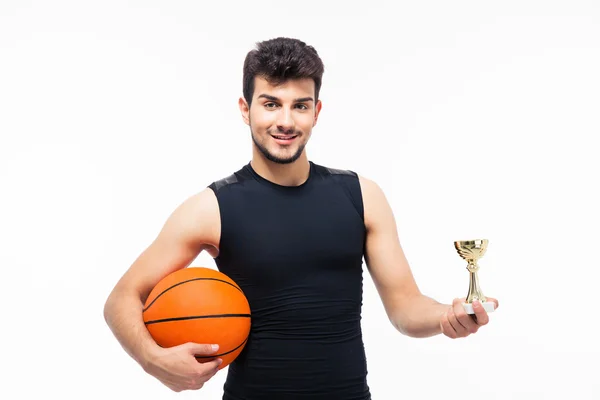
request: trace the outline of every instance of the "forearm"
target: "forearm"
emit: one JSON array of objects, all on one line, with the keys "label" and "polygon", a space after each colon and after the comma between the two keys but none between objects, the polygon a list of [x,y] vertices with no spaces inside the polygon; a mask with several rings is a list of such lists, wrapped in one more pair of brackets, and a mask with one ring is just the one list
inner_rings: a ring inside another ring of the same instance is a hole
[{"label": "forearm", "polygon": [[392,323],[397,330],[406,335],[411,337],[420,338],[430,337],[442,333],[440,323],[442,315],[447,311],[450,305],[440,303],[429,297],[419,294],[403,301],[404,305],[401,308],[402,311],[396,313],[396,315],[391,316]]},{"label": "forearm", "polygon": [[139,296],[134,293],[116,290],[111,294],[106,302],[104,310],[104,316],[107,324],[125,351],[146,370],[153,356],[159,347],[153,339],[145,326],[142,316],[143,303],[141,301]]}]

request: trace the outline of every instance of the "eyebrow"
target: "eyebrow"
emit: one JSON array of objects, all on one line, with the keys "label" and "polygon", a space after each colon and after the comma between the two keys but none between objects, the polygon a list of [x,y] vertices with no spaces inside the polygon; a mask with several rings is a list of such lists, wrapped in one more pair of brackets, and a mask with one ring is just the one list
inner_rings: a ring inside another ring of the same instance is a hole
[{"label": "eyebrow", "polygon": [[[266,94],[262,94],[257,97],[259,98],[263,98],[267,99],[271,101],[280,101],[280,99],[274,96],[273,96]],[[313,101],[315,100],[311,97],[304,97],[302,98],[294,99],[294,102],[306,102]]]}]

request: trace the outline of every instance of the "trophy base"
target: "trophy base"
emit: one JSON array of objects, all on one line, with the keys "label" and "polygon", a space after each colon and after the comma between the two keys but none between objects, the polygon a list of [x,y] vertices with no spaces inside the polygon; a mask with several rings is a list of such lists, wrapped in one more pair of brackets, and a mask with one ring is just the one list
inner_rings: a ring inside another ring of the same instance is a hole
[{"label": "trophy base", "polygon": [[[481,303],[486,312],[493,312],[495,308],[495,303],[493,302],[483,302]],[[463,303],[463,306],[467,314],[475,314],[472,304],[468,303]]]}]

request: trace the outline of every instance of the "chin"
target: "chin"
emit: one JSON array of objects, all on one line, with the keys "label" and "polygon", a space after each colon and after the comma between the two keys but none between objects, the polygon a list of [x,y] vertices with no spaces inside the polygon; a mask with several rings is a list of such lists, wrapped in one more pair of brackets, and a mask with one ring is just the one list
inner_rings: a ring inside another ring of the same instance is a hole
[{"label": "chin", "polygon": [[296,161],[301,155],[303,151],[304,147],[292,149],[286,149],[285,151],[281,151],[281,148],[274,151],[262,151],[263,155],[270,161],[280,164],[290,164]]},{"label": "chin", "polygon": [[284,155],[280,154],[276,154],[269,152],[269,153],[265,155],[268,160],[278,164],[288,164],[292,163],[298,159],[298,156],[294,157],[293,155],[286,154]]}]

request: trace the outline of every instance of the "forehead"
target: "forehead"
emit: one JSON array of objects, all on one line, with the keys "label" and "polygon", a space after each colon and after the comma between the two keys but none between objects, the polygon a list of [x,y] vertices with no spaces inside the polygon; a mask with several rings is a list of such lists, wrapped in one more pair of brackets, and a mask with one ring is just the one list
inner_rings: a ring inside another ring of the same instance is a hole
[{"label": "forehead", "polygon": [[254,98],[256,98],[262,94],[266,94],[283,99],[289,98],[308,97],[314,97],[315,87],[315,83],[311,78],[307,78],[288,80],[278,85],[271,84],[264,77],[256,77],[255,80]]}]

